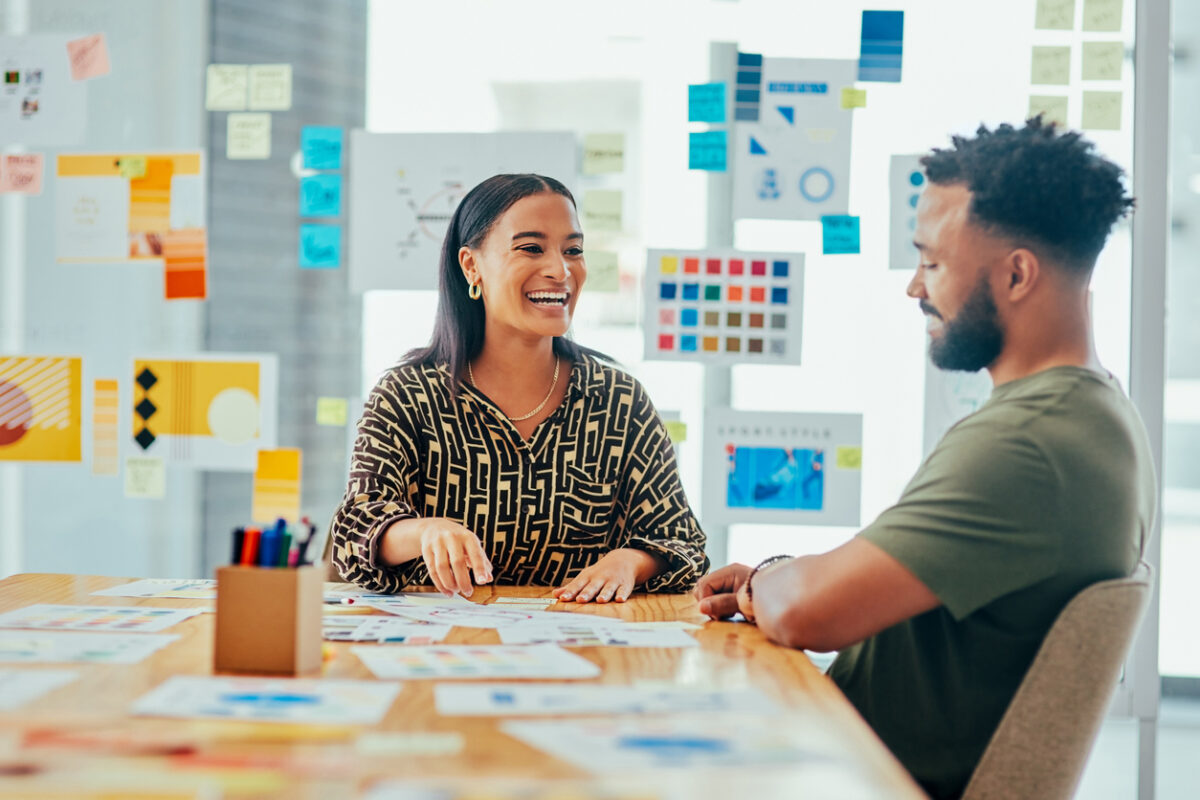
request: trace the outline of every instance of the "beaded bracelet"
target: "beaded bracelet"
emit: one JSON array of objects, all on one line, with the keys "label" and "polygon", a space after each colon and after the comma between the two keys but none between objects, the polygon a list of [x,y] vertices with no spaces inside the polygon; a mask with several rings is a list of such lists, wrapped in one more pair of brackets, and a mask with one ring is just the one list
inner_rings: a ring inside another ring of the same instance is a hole
[{"label": "beaded bracelet", "polygon": [[748,575],[745,583],[747,595],[747,600],[752,601],[753,597],[752,581],[758,572],[770,566],[785,561],[790,560],[794,557],[790,555],[776,555],[764,560],[754,567]]}]

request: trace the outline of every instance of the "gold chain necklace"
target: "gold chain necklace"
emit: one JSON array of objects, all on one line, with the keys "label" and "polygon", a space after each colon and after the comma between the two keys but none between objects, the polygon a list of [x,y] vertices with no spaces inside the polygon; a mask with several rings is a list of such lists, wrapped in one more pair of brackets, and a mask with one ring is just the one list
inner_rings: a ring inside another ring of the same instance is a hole
[{"label": "gold chain necklace", "polygon": [[[556,356],[555,361],[555,367],[551,386],[546,396],[536,408],[524,415],[515,417],[508,416],[508,419],[513,422],[526,420],[538,414],[545,406],[552,396],[558,380],[560,372],[560,360]],[[472,365],[468,361],[468,371],[471,385],[478,389],[473,373]]]}]

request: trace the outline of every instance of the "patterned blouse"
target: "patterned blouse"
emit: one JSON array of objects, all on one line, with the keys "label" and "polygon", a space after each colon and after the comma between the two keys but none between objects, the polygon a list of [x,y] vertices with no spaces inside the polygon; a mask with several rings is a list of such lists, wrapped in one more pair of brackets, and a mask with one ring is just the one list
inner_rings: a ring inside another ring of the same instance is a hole
[{"label": "patterned blouse", "polygon": [[446,517],[477,533],[493,565],[494,584],[559,586],[615,548],[638,548],[665,559],[666,570],[643,585],[644,590],[678,592],[688,590],[708,568],[704,536],[685,498],[668,433],[642,386],[626,373],[588,357],[572,366],[568,390],[560,407],[537,427],[528,443],[488,396],[464,382],[457,400],[452,399],[447,366],[401,366],[387,372],[368,398],[358,428],[347,491],[332,523],[332,560],[343,578],[374,591],[396,593],[409,584],[431,584],[422,558],[392,567],[379,561],[381,535],[395,521],[418,517]]}]

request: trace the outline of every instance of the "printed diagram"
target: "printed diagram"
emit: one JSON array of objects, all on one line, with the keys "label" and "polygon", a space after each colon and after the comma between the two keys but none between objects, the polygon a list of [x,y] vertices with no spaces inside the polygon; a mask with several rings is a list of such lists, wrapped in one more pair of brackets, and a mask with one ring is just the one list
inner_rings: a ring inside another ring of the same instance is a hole
[{"label": "printed diagram", "polygon": [[726,503],[729,508],[753,508],[822,510],[824,505],[824,469],[825,453],[823,449],[744,447],[727,444],[726,449],[729,468]]},{"label": "printed diagram", "polygon": [[398,195],[405,198],[405,207],[411,211],[413,220],[406,233],[402,233],[396,242],[397,256],[401,259],[407,259],[411,253],[415,253],[431,242],[439,246],[443,241],[454,211],[466,192],[464,185],[458,182],[447,182],[445,186],[421,202],[415,197],[415,189],[411,186],[401,186],[397,191]]}]

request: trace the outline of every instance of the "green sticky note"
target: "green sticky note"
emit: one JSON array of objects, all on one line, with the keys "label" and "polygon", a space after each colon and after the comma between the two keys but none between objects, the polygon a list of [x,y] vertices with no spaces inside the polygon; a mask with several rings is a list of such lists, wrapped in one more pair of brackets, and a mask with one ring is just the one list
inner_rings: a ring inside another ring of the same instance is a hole
[{"label": "green sticky note", "polygon": [[1122,27],[1123,5],[1122,0],[1084,0],[1083,9],[1083,22],[1082,27],[1084,32],[1120,32]]},{"label": "green sticky note", "polygon": [[1036,9],[1035,22],[1035,29],[1052,30],[1072,30],[1074,26],[1075,10],[1075,0],[1038,0]]},{"label": "green sticky note", "polygon": [[1042,114],[1044,122],[1055,122],[1061,127],[1067,127],[1068,98],[1064,96],[1030,95],[1028,117],[1032,118]]},{"label": "green sticky note", "polygon": [[1081,128],[1088,130],[1108,130],[1115,131],[1121,129],[1122,106],[1122,93],[1118,91],[1084,91],[1082,101],[1082,119]]},{"label": "green sticky note", "polygon": [[147,168],[147,160],[145,156],[125,156],[118,159],[118,168],[120,176],[127,179],[137,179],[145,176]]},{"label": "green sticky note", "polygon": [[1125,48],[1123,42],[1085,42],[1082,46],[1082,80],[1106,80],[1117,81],[1121,79],[1125,53]]},{"label": "green sticky note", "polygon": [[1035,85],[1067,85],[1070,81],[1070,64],[1071,48],[1067,46],[1033,46],[1032,51],[1031,83]]},{"label": "green sticky note", "polygon": [[841,109],[865,108],[867,104],[867,93],[865,89],[859,89],[852,87],[843,87],[841,91]]},{"label": "green sticky note", "polygon": [[678,444],[686,441],[687,435],[687,424],[679,421],[666,421],[665,425],[670,439],[673,444]]},{"label": "green sticky note", "polygon": [[345,426],[348,418],[347,399],[338,397],[321,397],[317,399],[316,418],[317,425],[330,426]]},{"label": "green sticky note", "polygon": [[836,449],[836,466],[838,469],[851,470],[861,470],[862,466],[862,446],[838,446]]},{"label": "green sticky note", "polygon": [[593,175],[609,173],[621,173],[624,169],[625,138],[623,133],[594,133],[585,135],[583,148],[582,171],[584,175]]},{"label": "green sticky note", "polygon": [[623,195],[621,191],[605,190],[589,190],[584,193],[583,204],[583,224],[585,232],[600,231],[620,231],[623,225],[622,210]]},{"label": "green sticky note", "polygon": [[585,261],[587,268],[587,276],[585,287],[588,291],[615,292],[619,291],[619,274],[617,254],[612,252],[588,250],[585,254]]}]

